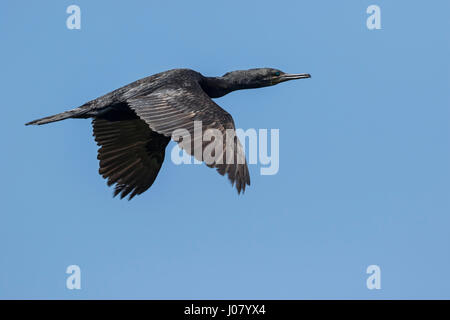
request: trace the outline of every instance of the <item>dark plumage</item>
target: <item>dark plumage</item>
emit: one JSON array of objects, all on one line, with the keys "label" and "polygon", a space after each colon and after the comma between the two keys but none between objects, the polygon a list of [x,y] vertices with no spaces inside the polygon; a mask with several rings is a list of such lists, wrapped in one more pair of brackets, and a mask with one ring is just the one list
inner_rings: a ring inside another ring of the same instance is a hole
[{"label": "dark plumage", "polygon": [[[25,125],[39,125],[71,118],[93,118],[92,122],[95,140],[99,146],[98,155],[100,162],[99,173],[106,179],[109,186],[115,184],[114,196],[120,194],[121,198],[129,195],[129,199],[147,190],[154,182],[163,162],[166,147],[175,129],[185,128],[193,135],[194,121],[202,121],[203,132],[209,128],[219,129],[225,136],[225,130],[230,129],[235,130],[233,117],[210,99],[219,97],[236,90],[263,87],[294,79],[309,78],[310,74],[287,74],[275,69],[261,68],[230,72],[221,77],[205,77],[195,71],[188,69],[174,69],[144,78],[90,101],[79,107],[62,113],[29,122]],[[221,164],[215,162],[207,165],[216,168],[221,175],[227,174],[232,184],[236,185],[238,193],[245,190],[246,185],[250,185],[250,177],[246,163]],[[240,155],[245,157],[243,149],[238,139],[234,139],[234,158]],[[195,150],[185,150],[192,155],[196,155]],[[182,140],[178,144],[183,148]],[[204,143],[201,147],[206,148]]]}]

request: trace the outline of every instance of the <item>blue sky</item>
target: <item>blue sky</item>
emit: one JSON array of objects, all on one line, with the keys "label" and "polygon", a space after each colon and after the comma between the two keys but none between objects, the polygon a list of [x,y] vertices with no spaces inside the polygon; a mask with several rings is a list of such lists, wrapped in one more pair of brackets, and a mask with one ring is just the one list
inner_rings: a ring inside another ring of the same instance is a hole
[{"label": "blue sky", "polygon": [[[172,4],[161,1],[55,1],[5,1],[0,11],[2,114],[1,137],[3,154],[0,160],[2,169],[0,231],[0,298],[61,299],[228,299],[352,299],[450,298],[450,90],[449,2],[439,1],[225,1],[178,1]],[[275,67],[287,72],[310,72],[313,78],[262,89],[235,92],[215,101],[231,113],[239,128],[278,128],[280,132],[280,170],[276,176],[260,176],[258,164],[250,166],[252,185],[243,196],[238,196],[226,179],[204,166],[175,166],[168,155],[157,180],[150,190],[129,202],[115,198],[98,172],[97,150],[89,120],[71,120],[40,127],[24,127],[25,122],[74,107],[142,77],[176,67],[191,68],[211,77],[233,70],[260,67]],[[72,264],[81,266],[82,290],[67,290],[65,269]],[[373,263],[381,267],[381,290],[366,289],[366,268]],[[67,7],[73,3],[81,7],[81,30],[66,29]],[[380,5],[382,30],[368,30],[366,8],[372,4]]]}]

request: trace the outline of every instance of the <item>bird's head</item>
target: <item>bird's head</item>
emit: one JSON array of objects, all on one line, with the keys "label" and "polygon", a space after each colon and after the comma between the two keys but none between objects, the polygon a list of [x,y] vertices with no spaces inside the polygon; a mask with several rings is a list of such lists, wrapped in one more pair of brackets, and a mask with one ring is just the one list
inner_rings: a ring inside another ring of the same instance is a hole
[{"label": "bird's head", "polygon": [[275,85],[279,83],[291,80],[309,78],[312,76],[306,73],[293,74],[289,74],[277,69],[269,68],[255,68],[257,69],[240,70],[229,72],[222,76],[223,79],[236,85],[240,89],[257,88]]}]

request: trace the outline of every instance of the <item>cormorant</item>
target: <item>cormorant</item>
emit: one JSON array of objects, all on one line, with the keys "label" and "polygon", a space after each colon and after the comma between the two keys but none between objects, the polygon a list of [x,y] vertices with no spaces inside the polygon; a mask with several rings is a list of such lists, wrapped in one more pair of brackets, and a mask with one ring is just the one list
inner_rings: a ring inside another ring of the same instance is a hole
[{"label": "cormorant", "polygon": [[[232,116],[211,99],[221,97],[235,90],[265,87],[295,79],[310,78],[310,74],[288,74],[276,69],[268,68],[253,69],[228,72],[221,77],[206,77],[198,72],[188,69],[175,69],[156,74],[136,81],[71,110],[26,123],[26,125],[39,125],[71,118],[92,118],[93,134],[99,147],[98,156],[100,163],[99,173],[107,180],[108,187],[115,184],[114,196],[120,194],[121,199],[129,194],[129,200],[135,196],[144,192],[152,185],[163,163],[166,147],[170,140],[172,133],[177,129],[187,129],[191,135],[194,130],[193,121],[201,121],[203,131],[212,128],[220,130],[224,134],[227,129],[236,130]],[[250,185],[250,179],[244,152],[239,140],[234,137],[234,157],[243,156],[244,162],[228,164],[215,162],[207,165],[216,168],[221,175],[227,174],[232,184],[236,186],[238,193],[245,190],[246,185]],[[197,158],[196,150],[184,150],[191,154]],[[182,149],[184,145],[179,140],[179,144]],[[204,149],[205,143],[199,146]]]}]

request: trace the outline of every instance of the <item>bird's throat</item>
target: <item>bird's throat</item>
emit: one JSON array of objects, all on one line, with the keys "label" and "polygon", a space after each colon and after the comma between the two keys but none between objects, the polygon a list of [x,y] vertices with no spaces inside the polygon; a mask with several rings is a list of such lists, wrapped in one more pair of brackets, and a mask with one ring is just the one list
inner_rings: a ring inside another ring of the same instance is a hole
[{"label": "bird's throat", "polygon": [[244,89],[240,84],[232,81],[223,77],[204,77],[200,82],[201,88],[207,93],[209,97],[214,98],[221,97],[235,90]]}]

